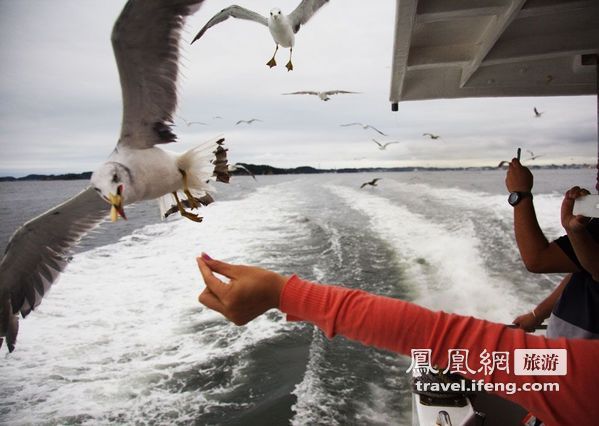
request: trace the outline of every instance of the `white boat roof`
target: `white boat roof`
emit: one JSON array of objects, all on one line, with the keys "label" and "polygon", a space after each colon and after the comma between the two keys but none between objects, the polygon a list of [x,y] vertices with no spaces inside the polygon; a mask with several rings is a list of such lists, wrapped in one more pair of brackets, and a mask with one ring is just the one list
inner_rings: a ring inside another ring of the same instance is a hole
[{"label": "white boat roof", "polygon": [[599,0],[397,0],[390,98],[392,104],[409,100],[473,97],[533,96],[586,95],[596,94],[596,56],[599,52]]}]

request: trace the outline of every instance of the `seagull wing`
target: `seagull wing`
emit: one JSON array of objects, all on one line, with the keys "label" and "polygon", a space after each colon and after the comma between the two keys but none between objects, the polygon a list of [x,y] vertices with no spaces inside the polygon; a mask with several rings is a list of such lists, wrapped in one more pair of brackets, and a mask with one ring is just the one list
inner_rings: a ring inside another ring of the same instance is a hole
[{"label": "seagull wing", "polygon": [[292,95],[305,94],[314,95],[318,95],[319,93],[315,91],[299,91],[295,92],[283,93],[283,95]]},{"label": "seagull wing", "polygon": [[294,33],[298,33],[300,26],[306,24],[311,17],[325,4],[328,3],[328,0],[302,0],[298,6],[288,16],[289,21],[293,29]]},{"label": "seagull wing", "polygon": [[388,142],[384,144],[384,148],[385,147],[392,144],[397,144],[401,142],[397,141],[391,141],[393,142]]},{"label": "seagull wing", "polygon": [[362,126],[362,123],[353,122],[353,123],[342,124],[339,126],[344,127],[353,126],[357,125]]},{"label": "seagull wing", "polygon": [[382,148],[383,146],[382,144],[373,138],[372,137],[372,141],[376,143],[378,146]]},{"label": "seagull wing", "polygon": [[256,180],[256,178],[253,172],[252,172],[246,167],[240,164],[236,164],[236,167],[244,171],[248,174],[255,180]]},{"label": "seagull wing", "polygon": [[380,134],[384,136],[386,136],[388,135],[384,133],[378,129],[373,126],[369,125],[366,125],[367,128],[370,128],[374,130]]},{"label": "seagull wing", "polygon": [[41,303],[42,298],[50,288],[66,265],[68,253],[86,233],[95,227],[106,218],[108,211],[106,202],[90,187],[63,203],[22,225],[11,237],[0,265],[0,346],[5,336],[9,350],[13,351],[18,329],[18,313],[25,317]]},{"label": "seagull wing", "polygon": [[347,94],[356,94],[360,92],[347,91],[343,90],[333,90],[324,92],[326,95]]},{"label": "seagull wing", "polygon": [[129,0],[115,23],[112,34],[112,44],[119,72],[123,99],[123,118],[119,145],[141,149],[151,147],[156,144],[173,142],[177,139],[170,126],[177,103],[176,81],[178,76],[179,44],[181,31],[185,17],[196,11],[202,0]]},{"label": "seagull wing", "polygon": [[236,5],[232,5],[222,10],[211,18],[201,30],[197,34],[192,41],[192,44],[201,37],[211,27],[226,20],[230,17],[252,21],[268,26],[268,19],[261,15],[248,9]]}]

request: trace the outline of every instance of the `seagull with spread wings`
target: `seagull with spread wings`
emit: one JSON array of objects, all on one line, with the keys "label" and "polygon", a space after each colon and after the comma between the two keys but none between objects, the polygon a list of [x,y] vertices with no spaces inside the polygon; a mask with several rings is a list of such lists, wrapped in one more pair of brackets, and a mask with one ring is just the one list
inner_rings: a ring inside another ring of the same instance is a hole
[{"label": "seagull with spread wings", "polygon": [[233,163],[235,164],[230,164],[228,167],[229,172],[234,172],[240,170],[249,175],[255,180],[257,180],[254,173],[241,163]]},{"label": "seagull with spread wings", "polygon": [[430,133],[423,133],[423,136],[428,136],[430,139],[435,140],[441,138],[439,137],[441,136]]},{"label": "seagull with spread wings", "polygon": [[380,150],[386,150],[387,146],[393,144],[397,144],[401,142],[399,141],[392,141],[384,143],[381,143],[376,140],[377,139],[372,138],[372,141],[375,142]]},{"label": "seagull with spread wings", "polygon": [[237,5],[232,5],[222,10],[211,18],[197,34],[192,41],[193,43],[203,36],[206,31],[213,26],[226,20],[230,17],[253,21],[268,27],[272,37],[276,45],[275,51],[272,57],[266,64],[271,68],[276,66],[275,56],[280,45],[290,49],[289,62],[285,65],[288,71],[294,70],[291,58],[295,41],[295,34],[299,31],[300,27],[308,22],[312,17],[329,0],[302,0],[298,6],[288,15],[283,14],[279,8],[272,8],[268,18],[260,14]]},{"label": "seagull with spread wings", "polygon": [[358,94],[359,92],[348,91],[344,90],[331,90],[329,91],[299,91],[287,93],[283,93],[283,95],[300,95],[304,94],[317,96],[323,101],[330,101],[330,96],[340,94]]},{"label": "seagull with spread wings", "polygon": [[5,338],[9,351],[14,350],[18,329],[18,313],[25,317],[38,306],[67,263],[69,252],[84,235],[110,216],[114,222],[119,216],[125,217],[124,206],[141,200],[160,199],[162,213],[168,212],[171,205],[183,216],[195,221],[201,221],[200,217],[185,209],[196,208],[211,201],[210,193],[213,189],[209,182],[215,180],[227,182],[229,178],[227,164],[226,149],[222,146],[224,139],[218,138],[180,154],[161,149],[158,145],[175,142],[176,137],[171,128],[176,107],[180,33],[186,17],[198,9],[203,0],[129,0],[115,23],[112,33],[112,43],[121,83],[123,108],[122,125],[119,139],[110,157],[92,175],[89,187],[70,199],[22,225],[12,236],[0,265],[0,346]]},{"label": "seagull with spread wings", "polygon": [[364,188],[364,187],[369,185],[372,186],[377,186],[377,182],[383,178],[374,178],[374,179],[368,182],[363,183],[360,187],[360,189]]},{"label": "seagull with spread wings", "polygon": [[357,122],[353,122],[353,123],[342,124],[339,126],[343,127],[356,126],[361,126],[364,130],[371,129],[375,131],[383,136],[389,136],[375,127],[371,125]]},{"label": "seagull with spread wings", "polygon": [[533,107],[534,115],[535,113],[535,118],[540,118],[544,112],[542,112],[538,111],[536,107]]},{"label": "seagull with spread wings", "polygon": [[251,124],[254,122],[262,122],[262,120],[256,118],[252,118],[248,120],[238,120],[236,123],[236,125],[242,124],[242,123],[250,125]]}]

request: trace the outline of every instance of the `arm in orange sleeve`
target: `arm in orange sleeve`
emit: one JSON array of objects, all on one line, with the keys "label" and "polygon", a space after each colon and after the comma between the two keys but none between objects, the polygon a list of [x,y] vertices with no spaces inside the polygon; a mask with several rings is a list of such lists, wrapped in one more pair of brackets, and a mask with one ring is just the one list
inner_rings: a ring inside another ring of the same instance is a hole
[{"label": "arm in orange sleeve", "polygon": [[498,351],[509,352],[512,361],[514,349],[566,349],[568,358],[568,373],[563,376],[516,376],[512,371],[496,370],[485,376],[482,371],[464,375],[469,379],[495,383],[513,382],[519,387],[526,383],[537,383],[552,382],[559,383],[559,391],[524,391],[511,394],[504,392],[496,393],[525,407],[548,425],[592,424],[599,419],[599,406],[596,402],[596,393],[599,388],[599,341],[585,340],[548,339],[479,319],[441,312],[436,312],[402,300],[373,295],[360,290],[354,290],[341,287],[311,283],[292,275],[282,290],[279,308],[291,320],[307,321],[319,327],[330,338],[338,334],[368,345],[410,356],[412,349],[432,349],[432,363],[441,366],[447,365],[448,349],[464,349],[477,356],[485,350],[489,353]]}]

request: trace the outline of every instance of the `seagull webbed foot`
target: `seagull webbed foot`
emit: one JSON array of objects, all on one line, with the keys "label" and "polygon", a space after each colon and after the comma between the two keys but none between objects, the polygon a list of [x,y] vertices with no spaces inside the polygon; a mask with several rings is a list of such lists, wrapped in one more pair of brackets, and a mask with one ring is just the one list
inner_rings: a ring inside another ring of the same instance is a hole
[{"label": "seagull webbed foot", "polygon": [[265,64],[271,68],[273,67],[276,66],[276,62],[274,56]]},{"label": "seagull webbed foot", "polygon": [[286,65],[286,67],[288,71],[292,71],[293,69],[293,65],[290,59],[289,61]]},{"label": "seagull webbed foot", "polygon": [[[191,220],[195,222],[201,222],[203,218],[201,216],[197,215],[185,210],[185,206],[183,204],[180,200],[176,191],[172,193],[176,201],[177,207],[179,212],[182,216]],[[187,203],[191,206],[191,199],[193,202],[197,207],[197,201],[193,197],[189,197]]]}]

